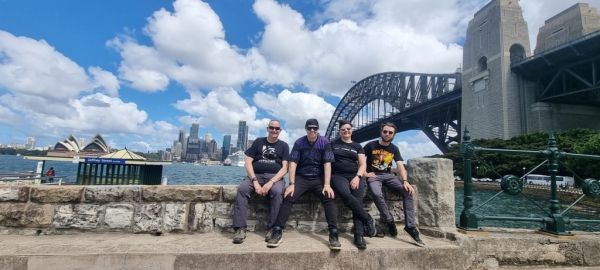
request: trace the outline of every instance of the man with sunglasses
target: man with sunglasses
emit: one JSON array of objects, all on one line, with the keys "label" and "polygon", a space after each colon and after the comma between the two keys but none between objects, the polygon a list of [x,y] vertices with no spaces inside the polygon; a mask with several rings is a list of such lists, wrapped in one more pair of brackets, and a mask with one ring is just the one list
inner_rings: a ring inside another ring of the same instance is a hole
[{"label": "man with sunglasses", "polygon": [[283,176],[287,173],[289,154],[289,147],[287,143],[278,139],[281,129],[279,120],[271,120],[267,128],[268,136],[258,138],[253,142],[252,146],[245,151],[245,168],[247,175],[238,187],[233,212],[233,226],[235,230],[233,241],[234,244],[242,244],[246,236],[246,221],[248,201],[253,191],[260,196],[268,197],[270,204],[267,225],[266,223],[267,232],[266,241],[276,220],[283,198],[282,194],[284,189]]},{"label": "man with sunglasses", "polygon": [[334,156],[328,139],[318,134],[319,125],[317,119],[307,119],[305,126],[307,135],[298,139],[295,143],[290,154],[289,179],[289,184],[284,193],[284,201],[282,205],[274,228],[270,237],[267,241],[267,247],[277,247],[282,241],[282,230],[285,226],[290,215],[292,206],[301,196],[307,192],[311,192],[320,199],[324,206],[326,219],[328,224],[329,234],[329,247],[333,250],[338,250],[342,248],[338,238],[337,223],[337,208],[334,201],[334,193],[330,185],[331,171],[331,164],[334,160]]},{"label": "man with sunglasses", "polygon": [[[419,236],[419,232],[416,228],[414,198],[413,199],[414,190],[408,181],[408,177],[407,172],[403,164],[403,160],[397,146],[392,143],[397,127],[393,123],[387,122],[381,126],[381,138],[365,145],[364,149],[367,160],[367,182],[372,193],[374,202],[378,209],[381,215],[382,221],[386,223],[391,236],[396,237],[398,233],[395,222],[386,203],[382,190],[382,186],[384,185],[393,191],[399,193],[403,199],[403,203],[405,222],[405,226],[404,230],[411,236],[418,246],[423,246],[425,245]],[[392,164],[392,160],[396,162],[398,176],[391,173]]]}]

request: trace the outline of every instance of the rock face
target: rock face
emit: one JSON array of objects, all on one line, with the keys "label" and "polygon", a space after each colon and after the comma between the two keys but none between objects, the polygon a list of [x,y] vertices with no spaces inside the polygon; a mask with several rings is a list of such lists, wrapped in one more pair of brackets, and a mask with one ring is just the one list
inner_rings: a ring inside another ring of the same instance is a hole
[{"label": "rock face", "polygon": [[439,229],[444,232],[456,232],[455,213],[455,204],[453,170],[453,164],[451,160],[447,159],[417,158],[408,161],[408,170],[409,176],[413,182],[417,187],[419,194],[419,198],[417,201],[417,207],[419,210],[417,213],[420,226]]},{"label": "rock face", "polygon": [[[232,231],[232,220],[233,208],[238,186],[213,186],[188,186],[22,186],[16,187],[0,186],[0,230],[11,231],[43,229],[43,234],[60,233],[83,230],[99,232],[114,231],[137,233],[152,233],[169,232],[178,233],[224,231]],[[417,220],[422,226],[445,229],[454,228],[454,204],[452,174],[452,165],[449,160],[429,159],[410,160],[409,169],[411,181],[419,193],[414,195],[417,202]],[[327,225],[323,207],[318,198],[308,193],[296,202],[287,224],[285,228],[314,232],[327,231]],[[268,199],[254,195],[249,199],[247,222],[249,231],[265,231],[269,210]],[[384,193],[391,211],[396,221],[400,223],[404,221],[402,199],[399,195],[384,188]],[[340,232],[352,230],[352,214],[339,197],[336,202],[339,211],[338,221]],[[363,201],[364,206],[374,218],[379,219],[379,212],[368,194]]]}]

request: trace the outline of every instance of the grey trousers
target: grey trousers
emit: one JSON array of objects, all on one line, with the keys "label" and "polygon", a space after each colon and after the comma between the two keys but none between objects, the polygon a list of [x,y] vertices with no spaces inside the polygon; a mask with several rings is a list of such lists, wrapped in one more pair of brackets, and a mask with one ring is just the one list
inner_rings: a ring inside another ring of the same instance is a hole
[{"label": "grey trousers", "polygon": [[[238,187],[233,210],[233,228],[245,228],[247,225],[246,221],[247,215],[248,201],[252,193],[255,192],[254,186],[251,180],[247,177],[245,177]],[[270,230],[275,223],[283,199],[284,181],[282,179],[273,184],[267,196],[270,205],[269,210],[267,224],[267,229]],[[261,186],[272,178],[276,174],[256,174],[257,180]]]},{"label": "grey trousers", "polygon": [[368,179],[368,185],[373,195],[373,200],[381,215],[384,222],[393,222],[394,220],[386,203],[382,190],[383,185],[398,193],[402,196],[405,220],[405,227],[412,228],[416,227],[415,215],[414,198],[404,188],[403,181],[400,181],[397,176],[390,174],[381,174]]}]

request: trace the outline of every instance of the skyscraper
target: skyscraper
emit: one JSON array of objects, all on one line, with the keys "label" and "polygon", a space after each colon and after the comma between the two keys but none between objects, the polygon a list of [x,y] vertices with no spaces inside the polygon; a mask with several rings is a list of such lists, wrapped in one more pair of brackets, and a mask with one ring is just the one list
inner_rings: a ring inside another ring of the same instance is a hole
[{"label": "skyscraper", "polygon": [[228,155],[232,152],[230,152],[231,148],[231,135],[224,135],[223,137],[222,156],[222,160],[226,159]]},{"label": "skyscraper", "polygon": [[35,137],[27,137],[26,149],[31,150],[35,148]]},{"label": "skyscraper", "polygon": [[199,124],[197,123],[193,123],[190,129],[190,139],[194,139],[195,140],[199,139],[199,135],[198,137],[199,131]]},{"label": "skyscraper", "polygon": [[238,130],[238,135],[237,148],[242,151],[245,151],[247,147],[248,132],[248,128],[246,124],[246,121],[239,121]]}]

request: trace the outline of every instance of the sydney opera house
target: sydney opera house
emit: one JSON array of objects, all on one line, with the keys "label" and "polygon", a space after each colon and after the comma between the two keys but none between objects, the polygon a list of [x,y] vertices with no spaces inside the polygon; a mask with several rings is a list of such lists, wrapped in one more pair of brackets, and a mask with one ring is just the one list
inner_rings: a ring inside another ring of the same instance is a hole
[{"label": "sydney opera house", "polygon": [[78,139],[71,135],[66,139],[64,141],[60,141],[56,143],[53,149],[48,151],[47,155],[57,157],[72,157],[76,156],[87,157],[98,157],[110,153],[110,148],[100,134],[97,134],[88,144],[84,146],[80,143]]}]

